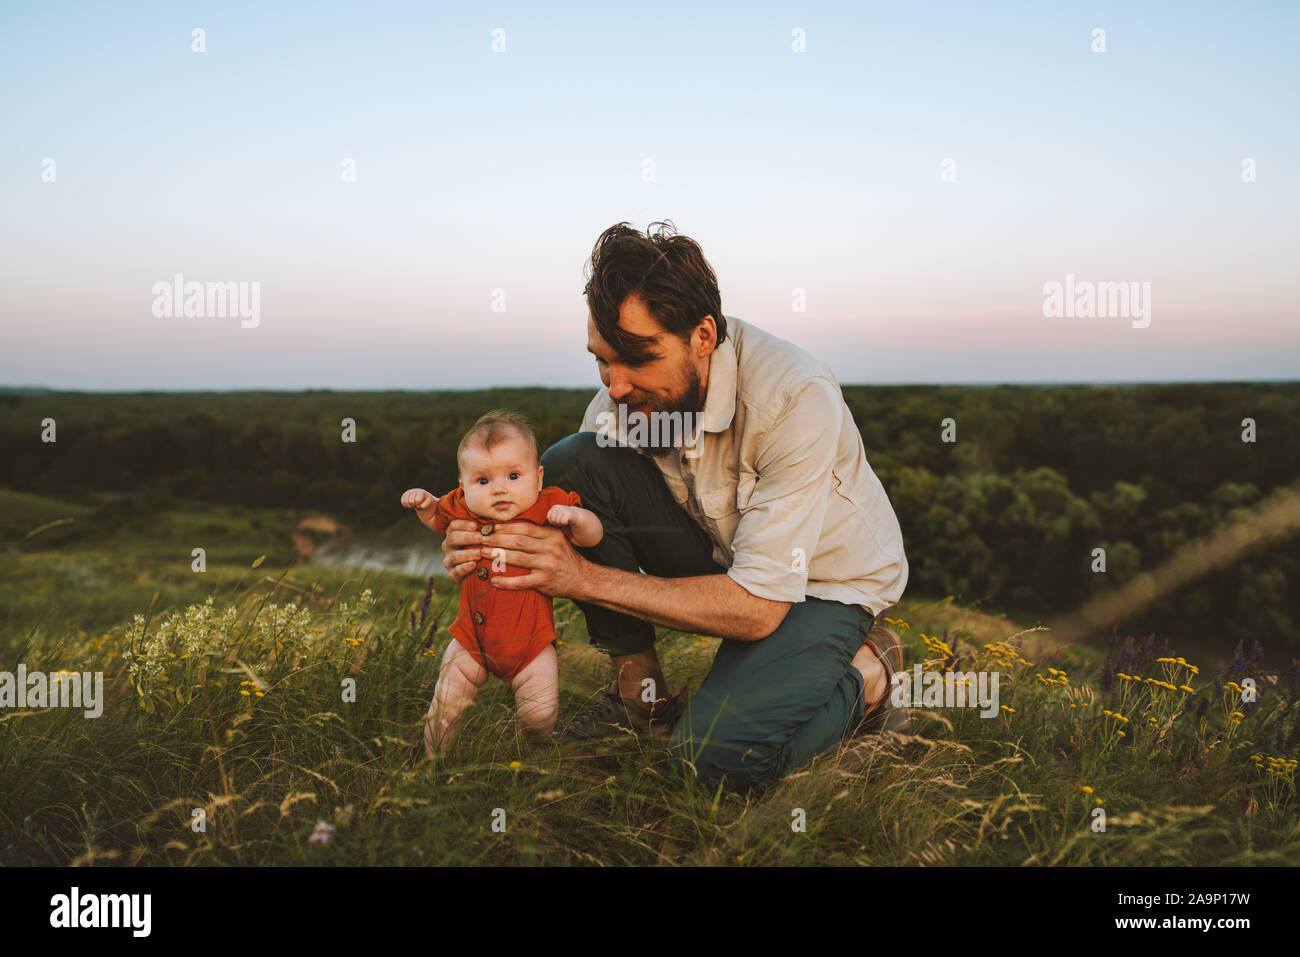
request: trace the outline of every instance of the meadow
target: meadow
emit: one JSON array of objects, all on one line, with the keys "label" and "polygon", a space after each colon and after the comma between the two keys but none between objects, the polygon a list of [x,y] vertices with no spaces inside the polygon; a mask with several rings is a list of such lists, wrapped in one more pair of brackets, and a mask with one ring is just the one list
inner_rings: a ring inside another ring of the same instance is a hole
[{"label": "meadow", "polygon": [[[3,556],[6,625],[2,670],[21,660],[30,671],[103,671],[106,697],[101,718],[57,708],[0,710],[0,864],[388,864],[761,865],[782,864],[987,864],[1004,865],[1291,864],[1300,861],[1300,819],[1296,802],[1297,690],[1294,678],[1259,676],[1256,701],[1241,700],[1253,662],[1239,657],[1216,672],[1150,640],[1116,639],[1107,650],[1055,646],[1048,631],[912,595],[892,611],[913,664],[935,671],[998,670],[1002,705],[996,718],[982,720],[974,709],[914,709],[915,735],[853,739],[759,793],[711,793],[662,758],[663,739],[617,738],[597,744],[532,744],[517,733],[510,693],[501,681],[487,685],[456,740],[432,760],[423,755],[421,725],[456,604],[448,581],[304,565],[282,547],[290,517],[231,513],[207,517],[214,558],[200,575],[167,536],[189,541],[195,529],[168,515],[114,552],[66,547]],[[607,682],[607,662],[589,646],[577,607],[558,600],[563,721]],[[695,689],[706,674],[718,639],[660,629],[659,647],[669,679]],[[8,495],[4,517],[20,524],[69,510],[67,503]]]},{"label": "meadow", "polygon": [[[759,793],[712,793],[663,758],[664,739],[617,738],[590,745],[530,744],[517,733],[509,689],[489,682],[455,742],[431,760],[423,755],[422,723],[457,602],[447,579],[309,562],[315,544],[352,535],[402,543],[417,524],[396,502],[403,487],[450,488],[454,438],[485,409],[505,405],[531,414],[546,445],[571,430],[591,391],[527,389],[463,393],[143,394],[0,392],[0,671],[103,672],[103,715],[90,720],[79,709],[0,707],[0,864],[556,864],[1255,865],[1300,863],[1295,774],[1300,742],[1299,539],[1284,536],[1154,602],[1106,633],[1066,646],[1041,622],[1129,580],[1280,493],[1300,475],[1300,389],[1269,383],[1099,388],[844,387],[845,396],[903,527],[913,577],[892,614],[913,664],[940,674],[997,671],[1002,708],[987,720],[974,709],[915,708],[915,735],[852,739]],[[576,606],[557,600],[563,722],[608,684],[608,662],[590,647]],[[668,680],[692,693],[707,673],[718,638],[660,629],[658,646]],[[1111,557],[1108,575],[1091,574],[1087,555],[1100,543]],[[1246,413],[1260,420],[1260,445],[1243,443],[1239,422]],[[939,443],[939,421],[954,414],[961,441]],[[356,418],[358,443],[339,442],[340,418]],[[58,420],[58,443],[39,441],[43,417]]]}]

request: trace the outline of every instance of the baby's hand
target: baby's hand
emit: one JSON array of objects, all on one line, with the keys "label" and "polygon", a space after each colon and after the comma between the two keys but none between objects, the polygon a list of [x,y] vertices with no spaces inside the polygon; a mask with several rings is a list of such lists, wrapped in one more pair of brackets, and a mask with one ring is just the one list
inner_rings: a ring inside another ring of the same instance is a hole
[{"label": "baby's hand", "polygon": [[415,509],[420,520],[428,527],[433,528],[435,513],[438,502],[438,497],[434,496],[426,490],[421,488],[412,488],[403,493],[401,497],[401,503],[404,507]]},{"label": "baby's hand", "polygon": [[547,522],[552,525],[569,527],[568,536],[572,544],[579,548],[593,547],[603,539],[603,526],[598,516],[589,510],[578,506],[569,506],[557,504],[548,509]]},{"label": "baby's hand", "polygon": [[576,507],[557,504],[551,507],[547,514],[546,520],[548,524],[559,526],[571,525],[575,523],[579,517],[581,510]]}]

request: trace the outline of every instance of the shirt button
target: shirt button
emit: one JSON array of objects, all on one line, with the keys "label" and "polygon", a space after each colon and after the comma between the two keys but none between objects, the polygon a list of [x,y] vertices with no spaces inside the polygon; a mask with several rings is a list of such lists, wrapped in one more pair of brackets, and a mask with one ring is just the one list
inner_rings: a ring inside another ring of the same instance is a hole
[{"label": "shirt button", "polygon": [[476,625],[483,625],[485,620],[483,613],[479,611],[475,611],[471,617]]},{"label": "shirt button", "polygon": [[487,580],[489,576],[489,572],[487,567],[481,566],[477,570],[477,577],[481,580]]},{"label": "shirt button", "polygon": [[488,536],[492,534],[494,530],[494,526],[491,524],[485,524],[480,527],[480,533],[485,536]]}]

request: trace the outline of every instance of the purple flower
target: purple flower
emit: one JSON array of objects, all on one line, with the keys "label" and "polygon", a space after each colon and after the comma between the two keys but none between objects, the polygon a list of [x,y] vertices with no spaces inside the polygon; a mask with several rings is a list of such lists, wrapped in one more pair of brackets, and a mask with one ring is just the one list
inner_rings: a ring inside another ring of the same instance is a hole
[{"label": "purple flower", "polygon": [[324,820],[318,820],[314,830],[308,839],[310,843],[323,845],[328,844],[334,832],[333,826]]},{"label": "purple flower", "polygon": [[421,607],[419,622],[419,627],[423,627],[430,604],[431,598],[434,592],[434,576],[429,576],[426,591]]}]

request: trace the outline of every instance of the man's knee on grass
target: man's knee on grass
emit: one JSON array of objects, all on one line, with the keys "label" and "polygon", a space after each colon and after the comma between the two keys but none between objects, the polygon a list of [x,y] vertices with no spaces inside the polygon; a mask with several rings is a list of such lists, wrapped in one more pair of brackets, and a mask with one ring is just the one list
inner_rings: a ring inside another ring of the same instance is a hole
[{"label": "man's knee on grass", "polygon": [[679,724],[672,735],[667,751],[670,762],[699,785],[710,791],[715,790],[721,784],[726,791],[742,792],[772,784],[779,778],[783,770],[781,748],[772,746],[756,747],[750,744],[737,743],[709,737],[705,734],[693,735],[686,730],[683,724]]}]

